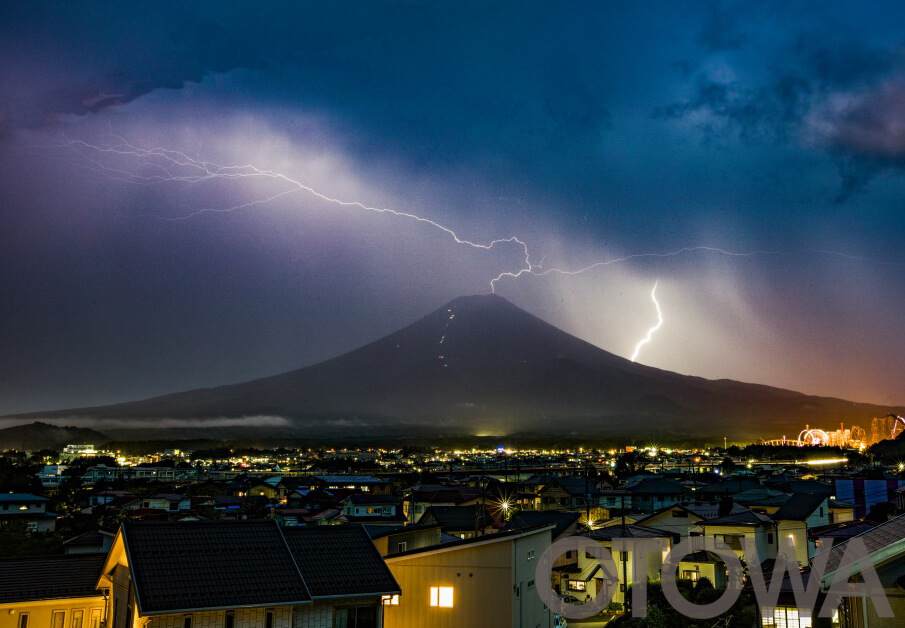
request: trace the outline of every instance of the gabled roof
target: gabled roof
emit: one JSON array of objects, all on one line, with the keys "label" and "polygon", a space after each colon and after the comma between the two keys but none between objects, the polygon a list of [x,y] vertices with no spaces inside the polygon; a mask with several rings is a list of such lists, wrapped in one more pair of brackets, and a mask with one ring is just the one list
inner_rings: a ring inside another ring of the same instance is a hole
[{"label": "gabled roof", "polygon": [[827,500],[826,495],[816,494],[798,494],[793,496],[771,516],[775,520],[787,520],[804,521]]},{"label": "gabled roof", "polygon": [[676,541],[679,536],[678,534],[647,526],[632,524],[628,524],[624,526],[618,525],[614,525],[595,529],[590,532],[590,538],[600,541],[610,541],[615,538],[671,538]]},{"label": "gabled roof", "polygon": [[583,496],[587,494],[595,495],[598,491],[595,479],[572,477],[565,478],[559,477],[553,477],[540,491],[542,492],[552,485],[557,485],[571,495],[576,496]]},{"label": "gabled roof", "polygon": [[555,526],[552,532],[553,539],[555,540],[571,526],[575,525],[581,516],[579,512],[570,512],[549,510],[547,511],[526,511],[518,511],[503,528],[503,530],[509,530],[531,528],[543,525],[553,524]]},{"label": "gabled roof", "polygon": [[102,594],[95,589],[105,558],[103,554],[76,554],[0,559],[0,603],[20,602],[67,598],[98,597]]},{"label": "gabled roof", "polygon": [[482,512],[484,512],[484,525],[491,525],[493,520],[489,513],[485,513],[481,503],[469,506],[430,506],[417,523],[427,522],[431,519],[444,528],[455,530],[474,530],[477,522],[481,517]]},{"label": "gabled roof", "polygon": [[[717,502],[693,502],[684,504],[676,504],[664,507],[657,510],[650,514],[642,516],[637,522],[642,524],[660,516],[666,512],[675,510],[687,512],[692,516],[700,520],[710,520],[715,519],[719,516],[721,505]],[[730,508],[728,514],[736,514],[748,510],[743,506],[733,503]]]},{"label": "gabled roof", "polygon": [[359,526],[284,527],[282,531],[293,557],[298,565],[313,598],[367,595],[400,594],[400,588],[365,530]]},{"label": "gabled roof", "polygon": [[183,523],[125,521],[122,525],[123,540],[141,613],[148,614],[230,607],[310,603],[311,597],[300,572],[287,547],[280,529],[274,521],[211,521]]},{"label": "gabled roof", "polygon": [[75,547],[86,546],[92,546],[102,544],[106,538],[110,540],[116,537],[114,533],[103,530],[88,531],[64,541],[62,545]]}]

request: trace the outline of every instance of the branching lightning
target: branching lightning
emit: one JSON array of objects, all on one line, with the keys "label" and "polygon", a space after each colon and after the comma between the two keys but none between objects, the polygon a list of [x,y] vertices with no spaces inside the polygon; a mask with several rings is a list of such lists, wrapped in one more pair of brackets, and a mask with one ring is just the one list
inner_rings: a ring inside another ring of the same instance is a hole
[{"label": "branching lightning", "polygon": [[69,144],[100,153],[108,153],[140,159],[157,170],[157,174],[145,175],[124,170],[111,168],[97,161],[92,161],[96,170],[114,178],[135,183],[178,182],[193,184],[216,179],[232,180],[249,178],[272,179],[289,185],[288,189],[263,199],[224,208],[200,208],[178,217],[152,216],[161,220],[174,221],[187,220],[204,213],[228,213],[258,205],[267,204],[289,194],[303,192],[329,203],[342,207],[354,207],[370,212],[389,215],[419,222],[445,233],[457,244],[488,251],[499,245],[512,244],[520,251],[521,267],[516,273],[503,273],[490,282],[491,291],[495,291],[495,282],[503,276],[517,276],[525,272],[532,272],[536,267],[531,262],[528,244],[515,236],[494,239],[483,243],[462,238],[452,229],[431,219],[411,213],[386,208],[374,207],[358,201],[348,201],[328,196],[301,182],[281,173],[270,170],[263,170],[251,164],[227,166],[194,159],[181,152],[163,148],[141,149],[119,138],[120,147],[98,146],[79,140],[72,140]]},{"label": "branching lightning", "polygon": [[661,308],[656,298],[656,291],[659,281],[657,280],[651,292],[651,298],[655,305],[658,317],[658,321],[657,324],[648,330],[646,337],[638,342],[630,359],[633,362],[635,362],[642,347],[650,342],[655,332],[659,330],[664,321]]},{"label": "branching lightning", "polygon": [[[287,188],[271,195],[241,204],[219,208],[209,207],[194,209],[181,216],[169,217],[150,215],[157,219],[168,221],[185,221],[205,213],[228,213],[256,206],[265,205],[290,194],[303,193],[339,207],[353,208],[417,222],[440,232],[459,245],[484,250],[511,244],[517,252],[517,263],[514,269],[502,271],[489,281],[491,292],[495,292],[498,283],[506,278],[517,279],[526,275],[541,277],[552,274],[577,275],[608,266],[646,258],[669,258],[697,252],[715,253],[732,257],[779,256],[789,254],[781,251],[759,250],[744,252],[735,252],[711,246],[689,246],[665,252],[638,253],[596,262],[577,269],[543,268],[543,261],[533,264],[528,243],[514,235],[507,237],[475,241],[461,237],[451,228],[432,219],[412,213],[392,209],[371,206],[363,202],[344,200],[327,195],[285,174],[251,165],[224,165],[192,158],[182,152],[160,147],[147,149],[134,146],[122,138],[116,136],[116,145],[96,145],[80,140],[69,140],[69,146],[78,149],[84,160],[83,165],[110,178],[135,184],[150,185],[158,183],[175,182],[194,184],[216,180],[262,179],[284,184]],[[892,262],[863,258],[838,252],[816,249],[807,249],[798,253],[810,253],[840,257],[847,260],[894,266],[905,266],[905,262]],[[138,160],[142,169],[113,168],[101,161],[103,154]],[[648,332],[648,337],[636,346],[635,355],[657,329],[659,325]]]}]

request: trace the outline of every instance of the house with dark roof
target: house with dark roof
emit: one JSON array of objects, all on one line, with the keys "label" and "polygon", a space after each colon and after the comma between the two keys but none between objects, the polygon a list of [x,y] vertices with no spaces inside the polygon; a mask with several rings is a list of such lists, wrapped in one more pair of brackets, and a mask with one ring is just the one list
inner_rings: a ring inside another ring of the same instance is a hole
[{"label": "house with dark roof", "polygon": [[760,513],[756,513],[747,509],[742,512],[699,522],[698,526],[702,529],[704,536],[713,538],[724,543],[732,549],[740,558],[744,558],[745,542],[754,541],[761,562],[770,559],[775,559],[777,553],[778,545],[775,523],[770,516]]},{"label": "house with dark roof", "polygon": [[503,628],[552,627],[553,616],[537,594],[535,578],[537,562],[551,542],[552,525],[529,529],[517,529],[415,549],[387,557],[386,563],[404,592],[402,603],[385,606],[384,622],[387,628],[458,628],[465,626]]},{"label": "house with dark roof", "polygon": [[581,513],[562,511],[527,511],[517,511],[504,526],[502,530],[526,529],[553,524],[552,537],[554,542],[561,538],[573,535],[576,533]]},{"label": "house with dark roof", "polygon": [[0,524],[8,522],[23,522],[30,532],[54,532],[57,514],[46,510],[47,498],[30,494],[18,493],[0,493]]},{"label": "house with dark roof", "polygon": [[608,512],[600,505],[601,499],[601,489],[596,485],[597,480],[588,478],[572,477],[567,478],[555,477],[539,491],[536,503],[536,509],[540,511],[555,510],[581,512],[583,524],[589,519],[593,522],[608,519]]},{"label": "house with dark roof", "polygon": [[777,539],[782,539],[784,543],[791,539],[799,566],[804,567],[808,565],[813,557],[816,547],[814,543],[809,537],[808,531],[829,524],[828,498],[820,493],[794,495],[771,516],[776,526]]},{"label": "house with dark roof", "polygon": [[71,538],[63,542],[63,546],[65,554],[106,554],[112,546],[113,541],[115,538],[115,533],[99,529],[100,530],[89,531]]},{"label": "house with dark roof", "polygon": [[281,527],[271,520],[259,521],[211,521],[184,523],[124,522],[101,571],[97,588],[109,591],[107,628],[131,628],[138,622],[146,628],[228,628],[250,626],[265,628],[319,628],[323,626],[352,626],[367,628],[382,627],[383,601],[397,599],[402,592],[373,543],[360,526]]},{"label": "house with dark roof", "polygon": [[475,504],[468,506],[436,506],[429,508],[417,523],[421,525],[438,525],[444,533],[465,539],[497,531],[493,516],[483,504]]},{"label": "house with dark roof", "polygon": [[[895,518],[875,526],[843,542],[826,549],[821,548],[820,552],[829,552],[820,587],[822,592],[828,591],[838,571],[843,564],[842,560],[849,543],[856,538],[864,544],[869,556],[869,564],[873,566],[893,613],[894,617],[880,617],[874,604],[866,598],[843,598],[838,610],[839,626],[843,628],[887,628],[900,627],[905,616],[905,514]],[[851,568],[850,581],[863,582],[863,564]]]},{"label": "house with dark roof", "polygon": [[410,488],[406,493],[404,501],[404,513],[412,521],[418,521],[428,508],[435,506],[463,506],[475,504],[481,499],[483,493],[480,489],[470,485],[419,484]]},{"label": "house with dark roof", "polygon": [[61,555],[0,559],[0,628],[51,628],[64,627],[101,628],[106,602],[104,595],[96,586],[105,557],[99,554]]},{"label": "house with dark roof", "polygon": [[719,502],[691,502],[687,504],[676,504],[668,506],[648,515],[638,518],[636,523],[677,534],[683,539],[700,533],[699,523],[727,515],[740,513],[747,509],[728,500],[723,500]]},{"label": "house with dark roof", "polygon": [[373,525],[379,525],[398,526],[405,523],[406,519],[402,512],[402,504],[400,499],[387,495],[376,495],[360,493],[353,493],[343,501],[342,514],[335,522],[340,523],[359,523]]},{"label": "house with dark roof", "polygon": [[691,500],[691,491],[674,479],[652,476],[635,476],[619,488],[628,491],[631,495],[632,508],[641,513],[651,513],[667,506],[686,502]]},{"label": "house with dark roof", "polygon": [[438,525],[414,525],[394,527],[363,525],[364,529],[368,533],[381,555],[385,557],[391,555],[439,544],[443,539],[443,533]]},{"label": "house with dark roof", "polygon": [[309,489],[319,488],[332,491],[339,490],[368,493],[380,495],[388,495],[392,485],[388,482],[371,475],[318,475],[309,479]]}]

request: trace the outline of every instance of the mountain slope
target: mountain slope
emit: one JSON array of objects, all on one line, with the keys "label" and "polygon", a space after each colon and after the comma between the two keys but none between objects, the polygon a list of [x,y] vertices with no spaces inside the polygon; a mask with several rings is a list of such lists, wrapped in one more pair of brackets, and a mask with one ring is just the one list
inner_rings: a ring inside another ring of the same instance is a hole
[{"label": "mountain slope", "polygon": [[806,395],[772,387],[680,375],[630,362],[571,336],[494,295],[461,297],[413,324],[361,348],[319,364],[278,375],[239,384],[189,391],[126,404],[31,414],[39,417],[188,418],[276,415],[293,419],[297,424],[323,430],[349,428],[381,430],[385,427],[429,428],[462,434],[542,431],[629,434],[638,429],[655,439],[657,434],[757,437],[795,436],[805,423],[825,425],[856,422],[887,414],[888,408]]}]

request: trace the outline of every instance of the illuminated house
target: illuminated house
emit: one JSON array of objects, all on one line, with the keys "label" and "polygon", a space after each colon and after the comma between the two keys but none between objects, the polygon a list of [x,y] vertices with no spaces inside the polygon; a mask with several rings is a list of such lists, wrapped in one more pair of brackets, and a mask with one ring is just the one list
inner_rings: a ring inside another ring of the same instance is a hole
[{"label": "illuminated house", "polygon": [[440,526],[423,526],[419,525],[403,526],[393,528],[382,525],[375,526],[365,525],[366,530],[380,553],[384,557],[442,543],[443,538]]},{"label": "illuminated house", "polygon": [[318,475],[311,478],[309,482],[309,488],[314,489],[318,488],[328,490],[343,490],[381,495],[387,495],[390,493],[391,485],[388,481],[382,480],[370,475]]},{"label": "illuminated house", "polygon": [[638,524],[659,529],[677,534],[683,539],[700,534],[699,523],[717,518],[721,515],[737,514],[748,509],[730,502],[692,502],[694,503],[672,505],[637,520]]},{"label": "illuminated house", "polygon": [[559,510],[581,512],[583,516],[582,522],[589,516],[592,521],[596,521],[607,518],[605,510],[600,506],[601,498],[601,492],[594,479],[576,478],[557,478],[553,479],[539,491],[536,509],[540,511]]},{"label": "illuminated house", "polygon": [[[864,532],[856,536],[864,543],[869,555],[869,563],[876,571],[894,616],[890,618],[880,618],[873,603],[862,598],[844,598],[838,610],[839,627],[844,628],[884,628],[901,627],[905,614],[905,515],[901,515]],[[847,541],[828,549],[829,555],[821,583],[821,591],[827,592],[840,566],[846,547]],[[851,580],[858,582],[863,581],[859,567],[854,570]]]},{"label": "illuminated house", "polygon": [[721,541],[731,548],[740,558],[744,558],[744,552],[745,542],[754,541],[761,562],[776,557],[778,546],[776,527],[770,516],[746,510],[742,512],[700,522],[698,524],[703,531],[705,536]]},{"label": "illuminated house", "polygon": [[336,521],[347,523],[359,523],[371,525],[382,525],[397,526],[404,523],[406,519],[402,512],[401,500],[387,495],[376,495],[355,493],[347,497],[343,502],[342,514]]},{"label": "illuminated house", "polygon": [[778,510],[771,516],[776,525],[777,537],[781,539],[791,539],[799,565],[803,567],[807,566],[814,555],[816,546],[813,541],[808,538],[808,531],[829,524],[829,515],[828,500],[825,496],[817,494],[796,495],[791,498]]},{"label": "illuminated house", "polygon": [[17,493],[0,494],[0,525],[9,522],[23,522],[29,531],[36,532],[54,532],[55,526],[56,514],[46,510],[47,499],[36,495]]},{"label": "illuminated house", "polygon": [[466,626],[502,628],[522,626],[548,628],[552,627],[553,615],[537,595],[535,577],[537,561],[551,542],[551,526],[504,532],[416,549],[385,558],[387,565],[404,592],[398,600],[390,599],[385,607],[384,621],[387,628],[459,628]]},{"label": "illuminated house", "polygon": [[[561,570],[560,583],[562,593],[572,595],[582,601],[586,597],[592,600],[600,593],[608,595],[612,594],[612,601],[624,604],[624,591],[634,583],[658,579],[664,558],[673,542],[678,541],[678,536],[663,530],[635,524],[628,524],[626,526],[612,525],[590,531],[589,538],[602,544],[611,554],[617,569],[618,585],[606,580],[596,559],[581,551],[574,552],[576,570]],[[664,539],[662,551],[649,551],[643,564],[635,565],[634,551],[614,549],[613,540],[622,538],[643,541],[650,539]]]},{"label": "illuminated house", "polygon": [[431,506],[463,506],[472,505],[479,502],[483,494],[481,490],[472,486],[462,485],[450,486],[435,484],[419,484],[409,489],[404,500],[404,514],[412,521],[418,521]]},{"label": "illuminated house", "polygon": [[280,528],[274,521],[214,521],[183,523],[127,522],[123,524],[102,569],[98,588],[110,592],[106,628],[318,628],[340,626],[359,628],[377,628],[383,625],[383,598],[399,600],[401,590],[365,531],[359,526],[298,527]]},{"label": "illuminated house", "polygon": [[[872,601],[858,597],[844,597],[833,614],[832,625],[839,628],[897,628],[902,626],[905,615],[905,514],[875,526],[854,525],[850,527],[861,532],[829,548],[820,547],[817,554],[828,553],[825,569],[822,575],[816,609],[822,609],[825,597],[842,564],[847,545],[852,538],[858,538],[867,550],[869,558],[866,565],[858,564],[847,567],[850,582],[864,582],[862,571],[867,565],[874,568],[893,613],[894,617],[880,617]],[[761,626],[772,628],[807,628],[820,625],[800,612],[790,586],[785,578],[776,609],[761,609]],[[813,573],[806,571],[802,573],[805,586]]]},{"label": "illuminated house", "polygon": [[104,560],[103,554],[88,555],[61,555],[37,557],[0,559],[0,628],[101,628],[107,602],[101,591],[97,590],[96,585]]}]

